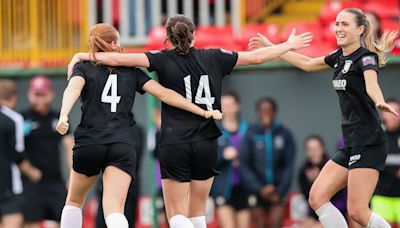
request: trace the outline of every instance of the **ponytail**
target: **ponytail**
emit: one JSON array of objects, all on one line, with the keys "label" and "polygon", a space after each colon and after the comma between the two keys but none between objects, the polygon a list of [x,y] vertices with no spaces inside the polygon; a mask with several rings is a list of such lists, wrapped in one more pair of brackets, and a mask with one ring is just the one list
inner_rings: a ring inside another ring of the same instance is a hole
[{"label": "ponytail", "polygon": [[189,52],[192,42],[194,38],[194,25],[191,20],[187,17],[183,15],[176,15],[174,16],[169,18],[166,24],[166,28],[167,36],[166,40],[170,41],[171,43],[175,48],[178,53],[182,55],[187,55]]},{"label": "ponytail", "polygon": [[393,49],[395,45],[394,41],[398,35],[398,31],[387,33],[389,32],[385,32],[381,37],[374,37],[372,29],[371,22],[367,18],[363,11],[357,8],[348,8],[343,11],[351,13],[355,15],[355,19],[358,26],[364,26],[364,31],[361,36],[361,41],[365,46],[369,50],[377,54],[379,62],[379,67],[383,67],[387,62],[387,58],[385,57],[385,53],[389,52]]},{"label": "ponytail", "polygon": [[111,44],[113,41],[117,41],[119,39],[118,35],[118,31],[112,26],[104,23],[100,23],[92,27],[89,33],[89,51],[93,57],[94,60],[97,61],[95,54],[97,52],[103,52],[120,51],[121,47],[113,48]]}]

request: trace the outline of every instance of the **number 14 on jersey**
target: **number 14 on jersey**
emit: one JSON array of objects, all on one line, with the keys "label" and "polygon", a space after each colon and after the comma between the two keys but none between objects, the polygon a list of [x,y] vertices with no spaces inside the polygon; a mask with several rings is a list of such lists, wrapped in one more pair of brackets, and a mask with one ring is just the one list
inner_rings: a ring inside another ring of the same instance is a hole
[{"label": "number 14 on jersey", "polygon": [[[215,102],[215,97],[212,97],[211,94],[208,75],[202,75],[200,78],[195,98],[195,103],[198,104],[202,104],[206,105],[209,111],[213,110],[212,106]],[[191,82],[191,76],[189,75],[184,78],[184,79],[186,95],[186,99],[191,102],[193,103],[192,99]],[[204,97],[202,97],[203,93],[204,91]]]}]

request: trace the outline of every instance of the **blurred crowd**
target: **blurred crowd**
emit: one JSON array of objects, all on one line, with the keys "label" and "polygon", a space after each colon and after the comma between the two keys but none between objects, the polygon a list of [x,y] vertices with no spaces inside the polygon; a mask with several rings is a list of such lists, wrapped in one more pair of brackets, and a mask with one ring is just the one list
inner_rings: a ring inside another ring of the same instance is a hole
[{"label": "blurred crowd", "polygon": [[[277,228],[282,227],[288,216],[286,208],[291,198],[291,184],[296,178],[301,193],[306,201],[312,184],[317,177],[323,166],[329,159],[329,154],[325,148],[325,140],[337,140],[337,151],[344,147],[343,139],[324,139],[317,133],[309,136],[305,139],[303,148],[296,148],[295,138],[291,132],[290,128],[279,120],[279,106],[272,96],[259,98],[254,107],[258,118],[254,123],[250,123],[241,116],[240,98],[233,90],[223,93],[221,102],[224,119],[218,123],[223,135],[219,138],[218,163],[219,176],[216,177],[210,194],[216,213],[219,226],[225,228],[268,227]],[[63,171],[71,169],[73,138],[72,132],[62,137],[54,130],[58,119],[58,111],[50,108],[54,98],[53,84],[47,77],[39,75],[31,79],[27,93],[30,107],[20,112],[14,111],[17,101],[17,88],[12,80],[0,79],[0,159],[0,213],[2,228],[15,227],[41,227],[42,220],[53,220],[49,227],[57,227],[66,195],[68,179]],[[371,205],[374,211],[394,224],[400,222],[400,119],[389,113],[381,113],[384,127],[388,137],[390,151],[386,162],[387,166],[382,173]],[[151,148],[153,157],[157,160],[157,144],[161,122],[160,110],[156,108],[153,112],[155,127],[153,131],[149,130],[146,138],[142,128],[138,126],[135,133],[140,142],[137,146],[141,157],[144,150],[145,140],[154,142]],[[130,189],[125,210],[129,222],[134,228],[139,195],[140,174],[138,174]],[[298,222],[298,227],[322,227],[312,209],[308,208]],[[158,191],[155,204],[157,208],[159,221],[165,221],[159,170],[156,165],[156,184]],[[346,189],[342,189],[331,201],[346,216]],[[105,227],[101,206],[102,183],[98,182],[96,194],[99,200],[96,227]],[[297,171],[295,166],[296,156],[300,153],[305,153],[305,159]],[[11,180],[4,179],[3,173],[9,165],[13,166]],[[388,103],[400,111],[399,100],[389,99]],[[9,124],[14,127],[7,131]]]}]

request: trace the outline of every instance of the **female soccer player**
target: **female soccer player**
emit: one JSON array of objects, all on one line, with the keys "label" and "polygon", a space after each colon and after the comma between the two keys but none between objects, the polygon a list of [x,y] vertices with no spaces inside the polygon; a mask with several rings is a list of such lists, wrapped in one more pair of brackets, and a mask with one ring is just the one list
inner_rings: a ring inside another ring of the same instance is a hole
[{"label": "female soccer player", "polygon": [[[141,93],[148,92],[154,95],[164,102],[191,112],[200,116],[190,115],[194,118],[208,118],[212,117],[220,119],[223,115],[218,111],[205,111],[199,107],[187,101],[184,97],[169,89],[162,87],[155,81],[150,79],[144,72],[137,68],[121,67],[112,68],[87,61],[77,64],[73,71],[71,79],[64,93],[59,122],[56,129],[62,135],[66,133],[69,127],[68,116],[73,105],[80,96],[82,101],[82,117],[81,122],[75,132],[75,144],[73,158],[73,168],[70,175],[70,184],[65,206],[62,213],[61,222],[61,228],[73,228],[82,227],[82,216],[81,211],[87,191],[96,179],[99,172],[103,170],[103,181],[104,185],[103,198],[103,205],[106,224],[110,228],[128,228],[128,222],[123,214],[126,196],[131,180],[134,176],[136,158],[134,148],[135,140],[133,128],[135,124],[132,111],[136,91]],[[92,53],[103,51],[120,51],[119,32],[112,26],[105,24],[97,24],[89,32],[89,45]]]},{"label": "female soccer player", "polygon": [[[171,43],[174,49],[134,54],[108,53],[97,53],[95,56],[89,53],[82,53],[75,55],[69,66],[69,73],[76,63],[82,60],[96,60],[103,64],[111,66],[132,66],[145,67],[152,71],[157,71],[160,83],[164,86],[174,90],[183,95],[190,101],[209,110],[220,108],[221,89],[222,79],[231,72],[234,66],[256,64],[273,59],[290,50],[302,48],[308,46],[312,38],[308,32],[297,36],[293,32],[288,40],[282,44],[249,52],[237,52],[221,49],[199,49],[193,48],[194,42],[194,24],[189,18],[183,15],[176,15],[169,18],[166,25],[167,40]],[[167,215],[171,228],[206,227],[205,215],[205,204],[210,191],[214,176],[218,174],[216,170],[217,150],[217,139],[221,134],[214,121],[196,117],[189,113],[172,107],[163,102],[162,109],[162,122],[159,155],[162,177],[163,192]]]},{"label": "female soccer player", "polygon": [[[391,227],[388,223],[369,209],[369,202],[374,191],[379,177],[379,173],[384,167],[387,151],[386,138],[383,131],[377,109],[399,115],[394,109],[385,102],[378,83],[378,67],[382,67],[386,62],[384,53],[393,49],[396,32],[385,34],[376,42],[372,34],[371,26],[364,13],[356,8],[348,8],[343,10],[337,15],[335,30],[337,43],[340,48],[326,57],[311,58],[297,53],[289,52],[279,57],[284,60],[306,71],[316,71],[330,67],[334,68],[333,85],[339,96],[342,113],[342,128],[346,147],[335,155],[324,167],[312,187],[309,200],[311,206],[316,212],[322,224],[329,228],[347,227],[344,217],[330,202],[332,196],[347,185],[348,189],[348,212],[351,218],[364,227]],[[267,38],[260,36],[251,39],[249,45],[251,49],[272,44]]]}]

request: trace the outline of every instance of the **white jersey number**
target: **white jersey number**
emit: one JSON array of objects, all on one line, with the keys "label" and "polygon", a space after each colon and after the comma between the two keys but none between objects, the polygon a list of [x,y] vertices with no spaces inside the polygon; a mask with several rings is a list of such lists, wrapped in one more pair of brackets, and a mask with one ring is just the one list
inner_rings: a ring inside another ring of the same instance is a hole
[{"label": "white jersey number", "polygon": [[[213,110],[212,104],[213,105],[215,101],[215,97],[212,97],[211,94],[208,75],[202,75],[200,78],[199,82],[199,86],[198,86],[195,98],[195,103],[199,104],[203,104],[206,105],[208,110]],[[192,100],[191,83],[191,79],[190,75],[189,75],[184,78],[184,79],[186,94],[186,99],[191,102],[193,102]],[[204,97],[202,97],[203,93],[204,91]]]},{"label": "white jersey number", "polygon": [[[110,74],[103,89],[101,97],[101,102],[106,103],[110,103],[111,105],[111,112],[116,112],[117,108],[117,104],[120,102],[121,96],[117,96],[117,74]],[[110,90],[111,90],[111,94],[109,95]]]}]

